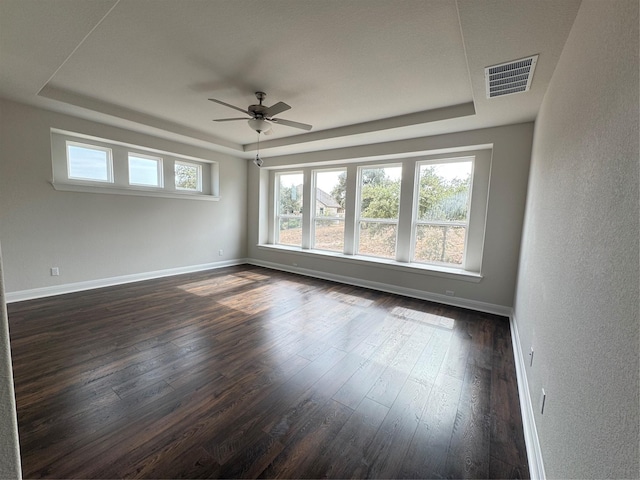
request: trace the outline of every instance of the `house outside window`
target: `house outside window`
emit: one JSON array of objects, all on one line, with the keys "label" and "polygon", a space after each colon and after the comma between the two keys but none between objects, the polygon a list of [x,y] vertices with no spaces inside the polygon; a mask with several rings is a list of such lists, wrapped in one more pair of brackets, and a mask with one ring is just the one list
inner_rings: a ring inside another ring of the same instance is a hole
[{"label": "house outside window", "polygon": [[313,171],[315,189],[314,193],[315,207],[312,224],[313,232],[313,239],[312,248],[322,250],[334,251],[342,253],[344,250],[345,216],[344,199],[342,205],[339,199],[344,197],[344,186],[346,175],[346,169]]},{"label": "house outside window", "polygon": [[[330,255],[333,261],[353,263],[373,262],[395,268],[414,268],[421,271],[431,270],[437,275],[461,275],[474,282],[481,276],[492,154],[490,149],[466,150],[460,156],[441,154],[419,157],[394,159],[389,163],[358,162],[327,165],[320,169],[312,167],[299,167],[295,170],[277,170],[273,172],[271,215],[267,242],[259,245],[265,248],[281,245],[307,255]],[[303,194],[310,197],[310,204],[302,201]]]},{"label": "house outside window", "polygon": [[297,246],[302,246],[302,218],[303,196],[303,173],[283,173],[276,176],[276,227],[276,243],[284,245]]}]

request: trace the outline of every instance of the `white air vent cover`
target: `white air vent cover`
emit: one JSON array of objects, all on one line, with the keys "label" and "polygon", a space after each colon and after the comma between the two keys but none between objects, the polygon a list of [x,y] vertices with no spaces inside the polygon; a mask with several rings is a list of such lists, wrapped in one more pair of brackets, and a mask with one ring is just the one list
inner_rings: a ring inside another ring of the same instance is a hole
[{"label": "white air vent cover", "polygon": [[537,61],[538,55],[533,56],[485,68],[486,94],[487,98],[490,98],[507,95],[524,92],[529,90]]}]

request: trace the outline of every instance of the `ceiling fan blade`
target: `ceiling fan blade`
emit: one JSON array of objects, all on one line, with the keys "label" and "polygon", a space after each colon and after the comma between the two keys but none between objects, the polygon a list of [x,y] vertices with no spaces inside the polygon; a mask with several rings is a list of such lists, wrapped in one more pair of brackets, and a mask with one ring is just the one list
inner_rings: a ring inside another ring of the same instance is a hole
[{"label": "ceiling fan blade", "polygon": [[240,120],[247,121],[247,119],[245,118],[226,118],[224,119],[214,119],[213,121],[219,122],[236,121]]},{"label": "ceiling fan blade", "polygon": [[288,120],[279,118],[273,118],[271,121],[275,123],[284,125],[309,131],[310,130],[312,129],[312,125],[302,123]]},{"label": "ceiling fan blade", "polygon": [[279,102],[267,108],[262,114],[266,117],[270,117],[276,115],[292,108],[287,104],[283,102]]},{"label": "ceiling fan blade", "polygon": [[220,104],[239,111],[248,115],[249,115],[247,111],[247,110],[240,108],[219,100],[210,98],[209,100],[216,103]]}]

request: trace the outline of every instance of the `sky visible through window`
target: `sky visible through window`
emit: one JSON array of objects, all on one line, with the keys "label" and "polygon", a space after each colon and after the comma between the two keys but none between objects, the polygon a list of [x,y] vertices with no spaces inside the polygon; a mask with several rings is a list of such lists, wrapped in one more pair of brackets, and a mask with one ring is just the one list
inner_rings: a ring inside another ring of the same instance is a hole
[{"label": "sky visible through window", "polygon": [[109,181],[108,164],[108,152],[104,150],[92,149],[74,145],[68,145],[69,173],[70,178],[88,179],[92,180]]},{"label": "sky visible through window", "polygon": [[129,176],[131,184],[154,186],[160,186],[159,171],[158,164],[159,160],[155,159],[141,157],[130,155],[129,158]]},{"label": "sky visible through window", "polygon": [[[470,173],[467,166],[458,162],[439,164],[438,163],[437,174],[449,181],[457,178],[460,179],[464,179]],[[338,176],[344,172],[338,171],[326,171],[316,177],[316,186],[325,192],[330,193],[333,187],[338,181]],[[393,180],[398,180],[401,176],[401,169],[386,170],[387,175]]]}]

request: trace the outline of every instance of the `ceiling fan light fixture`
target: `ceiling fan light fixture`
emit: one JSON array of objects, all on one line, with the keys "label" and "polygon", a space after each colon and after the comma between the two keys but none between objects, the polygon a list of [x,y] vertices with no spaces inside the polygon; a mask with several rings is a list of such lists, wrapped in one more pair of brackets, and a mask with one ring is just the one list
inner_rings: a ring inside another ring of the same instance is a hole
[{"label": "ceiling fan light fixture", "polygon": [[254,130],[259,133],[265,133],[272,129],[272,124],[263,118],[253,118],[248,120],[249,126]]}]

